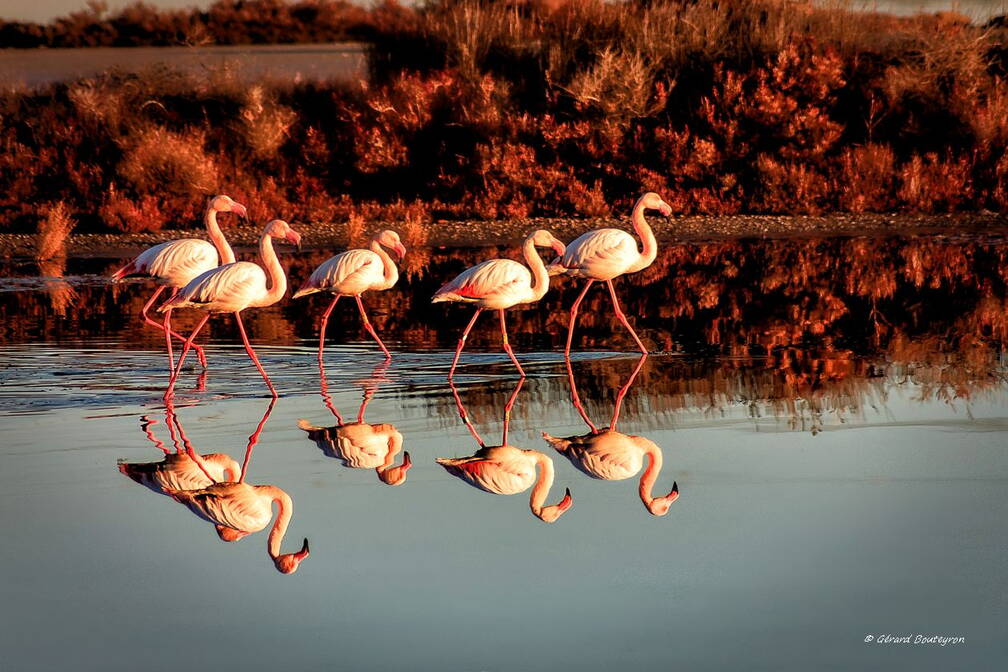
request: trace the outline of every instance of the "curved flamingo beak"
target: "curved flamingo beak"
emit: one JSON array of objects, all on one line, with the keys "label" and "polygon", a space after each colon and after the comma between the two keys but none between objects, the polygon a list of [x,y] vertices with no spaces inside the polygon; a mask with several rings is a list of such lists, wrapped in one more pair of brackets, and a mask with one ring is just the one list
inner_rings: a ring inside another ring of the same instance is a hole
[{"label": "curved flamingo beak", "polygon": [[555,238],[551,244],[552,249],[553,249],[557,252],[558,256],[562,257],[565,253],[566,249],[565,244]]},{"label": "curved flamingo beak", "polygon": [[405,257],[406,253],[406,249],[404,245],[400,242],[395,244],[394,250],[397,254],[400,261]]},{"label": "curved flamingo beak", "polygon": [[387,485],[394,486],[400,485],[406,481],[407,473],[412,465],[411,457],[408,451],[404,451],[403,456],[403,463],[399,466],[390,468],[384,471],[379,471],[378,475],[381,481]]},{"label": "curved flamingo beak", "polygon": [[672,503],[676,501],[679,495],[678,483],[674,481],[672,489],[666,497],[657,497],[649,502],[645,502],[646,508],[652,515],[661,516],[667,514]]},{"label": "curved flamingo beak", "polygon": [[279,556],[275,561],[275,565],[278,571],[285,574],[289,574],[293,573],[297,570],[299,565],[309,554],[309,546],[307,538],[305,538],[302,549],[298,552]]},{"label": "curved flamingo beak", "polygon": [[569,488],[565,488],[565,497],[558,504],[545,507],[536,515],[543,521],[549,523],[555,522],[561,515],[571,508],[573,501]]},{"label": "curved flamingo beak", "polygon": [[235,202],[234,203],[231,211],[239,216],[244,219],[248,219],[247,210],[245,206],[239,203]]},{"label": "curved flamingo beak", "polygon": [[285,237],[286,241],[296,245],[300,250],[301,242],[301,235],[296,231],[292,229],[289,229]]}]

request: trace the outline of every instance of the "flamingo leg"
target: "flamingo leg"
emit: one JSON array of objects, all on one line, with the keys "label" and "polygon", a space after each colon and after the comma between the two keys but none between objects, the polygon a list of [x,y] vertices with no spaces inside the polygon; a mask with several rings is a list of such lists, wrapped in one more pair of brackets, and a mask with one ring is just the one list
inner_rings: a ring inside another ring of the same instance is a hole
[{"label": "flamingo leg", "polygon": [[589,289],[595,281],[589,278],[584,288],[575,301],[570,310],[568,333],[564,354],[565,358],[569,359],[573,333],[579,307]]},{"label": "flamingo leg", "polygon": [[565,357],[565,361],[571,392],[571,399],[573,404],[580,415],[589,427],[593,434],[597,434],[599,431],[589,417],[582,403],[578,393],[574,377],[571,361],[569,357]]},{"label": "flamingo leg", "polygon": [[323,350],[325,334],[329,317],[342,295],[336,294],[329,306],[322,316],[320,327],[319,339],[318,360],[321,372],[323,362]]},{"label": "flamingo leg", "polygon": [[641,353],[647,354],[648,350],[641,341],[620,308],[616,294],[611,280],[607,280],[606,283],[608,286],[616,316],[624,326],[628,330],[635,341]]},{"label": "flamingo leg", "polygon": [[448,375],[448,381],[452,381],[455,370],[465,343],[470,332],[483,309],[484,308],[477,308],[476,312],[461,336],[459,340],[451,368]]},{"label": "flamingo leg", "polygon": [[171,376],[168,387],[165,392],[164,396],[165,400],[171,398],[178,377],[182,369],[186,357],[189,351],[193,346],[193,342],[196,336],[209,319],[210,316],[208,312],[201,320],[194,329],[190,336],[186,340],[179,360],[174,371]]},{"label": "flamingo leg", "polygon": [[518,394],[521,389],[525,379],[524,377],[519,379],[518,383],[509,398],[505,406],[502,435],[502,445],[508,445],[508,437],[510,418],[511,412],[517,398]]},{"label": "flamingo leg", "polygon": [[365,328],[372,337],[378,344],[384,354],[386,359],[391,359],[391,355],[390,353],[374,329],[366,313],[360,296],[359,294],[354,296],[362,318],[362,320]]},{"label": "flamingo leg", "polygon": [[320,383],[321,395],[326,406],[331,412],[337,420],[339,426],[345,424],[343,418],[334,404],[329,394],[327,380],[321,360],[319,361]]},{"label": "flamingo leg", "polygon": [[279,397],[267,374],[259,361],[249,341],[240,316],[239,312],[234,313],[246,351],[254,363],[256,367],[266,383],[274,399]]},{"label": "flamingo leg", "polygon": [[485,448],[485,443],[471,422],[467,414],[463,405],[457,389],[453,382],[449,378],[449,385],[453,395],[460,417],[480,447]]},{"label": "flamingo leg", "polygon": [[242,465],[239,483],[244,483],[253,450],[257,444],[266,423],[273,409],[277,399],[275,394],[269,403],[265,413],[252,434],[250,435]]},{"label": "flamingo leg", "polygon": [[[147,324],[165,332],[166,338],[173,337],[185,343],[186,338],[175,331],[171,330],[169,316],[171,311],[166,311],[166,316],[163,324],[159,324],[149,317],[148,312],[166,286],[162,285],[158,288],[141,310],[140,317]],[[191,346],[197,351],[201,364],[206,368],[206,362],[202,347],[198,345]],[[174,365],[170,365],[170,371]],[[169,352],[172,350],[169,345]],[[174,290],[177,294],[178,289]]]},{"label": "flamingo leg", "polygon": [[152,427],[157,424],[157,420],[146,415],[142,417],[141,428],[149,440],[166,455],[171,454],[162,441],[158,439],[151,428]]},{"label": "flamingo leg", "polygon": [[505,322],[505,317],[504,310],[500,308],[499,312],[500,324],[503,341],[503,347],[506,352],[518,370],[522,379],[526,375],[520,364],[516,358],[510,345],[508,339]]},{"label": "flamingo leg", "polygon": [[609,428],[615,432],[616,426],[619,418],[622,402],[629,389],[640,372],[648,356],[645,352],[640,358],[637,365],[625,384],[619,390],[615,400],[614,409]]}]

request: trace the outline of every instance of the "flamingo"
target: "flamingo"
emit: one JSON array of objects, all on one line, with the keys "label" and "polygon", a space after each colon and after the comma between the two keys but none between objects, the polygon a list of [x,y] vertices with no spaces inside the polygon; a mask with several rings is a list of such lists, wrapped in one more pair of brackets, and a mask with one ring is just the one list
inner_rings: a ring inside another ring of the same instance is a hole
[{"label": "flamingo", "polygon": [[[534,485],[531,493],[529,505],[534,516],[547,523],[553,523],[572,506],[573,500],[568,487],[563,498],[557,505],[544,506],[545,499],[554,481],[554,467],[551,459],[539,451],[525,450],[509,445],[507,440],[510,412],[524,379],[520,380],[505,407],[504,422],[501,446],[487,446],[470,422],[454,384],[449,382],[460,416],[481,448],[474,455],[458,459],[436,458],[437,463],[443,466],[448,472],[475,487],[490,493],[508,495],[525,491]],[[539,469],[538,480],[535,473],[537,465]]]},{"label": "flamingo", "polygon": [[244,482],[214,483],[206,488],[191,490],[173,490],[168,493],[177,501],[185,505],[197,516],[214,524],[223,538],[222,528],[233,531],[233,537],[238,538],[264,529],[273,517],[272,505],[275,501],[280,508],[268,537],[268,553],[278,571],[285,574],[293,573],[309,554],[308,539],[304,540],[301,550],[294,553],[280,554],[281,545],[293,513],[293,504],[289,494],[274,485],[250,485]]},{"label": "flamingo", "polygon": [[550,275],[566,275],[571,277],[588,279],[586,285],[571,307],[565,357],[569,357],[573,332],[579,306],[594,282],[603,280],[608,287],[616,316],[630,333],[642,353],[648,352],[621,310],[612,282],[617,276],[642,270],[652,264],[657,254],[657,243],[652,230],[644,216],[645,209],[659,210],[666,217],[671,215],[671,208],[657,193],[647,192],[637,201],[632,213],[632,224],[642,243],[642,250],[638,250],[637,241],[625,231],[609,228],[594,230],[583,234],[568,245],[565,253],[550,263],[548,270]]},{"label": "flamingo", "polygon": [[377,388],[377,381],[389,366],[387,358],[384,363],[375,369],[370,380],[366,381],[364,394],[355,422],[346,423],[335,407],[329,395],[324,370],[320,364],[322,395],[326,405],[337,419],[337,425],[330,427],[315,426],[305,419],[299,419],[298,424],[327,456],[341,460],[344,466],[351,468],[374,469],[379,479],[387,485],[396,486],[405,482],[408,470],[413,466],[409,453],[403,450],[403,463],[399,466],[393,466],[395,457],[402,450],[403,437],[393,424],[369,424],[364,421],[364,413]]},{"label": "flamingo", "polygon": [[272,238],[280,238],[300,246],[301,236],[284,221],[277,219],[267,223],[259,242],[260,258],[267,271],[258,265],[250,262],[234,262],[205,272],[193,279],[173,298],[160,307],[159,311],[169,311],[175,308],[193,307],[207,312],[186,340],[178,363],[172,375],[164,395],[166,399],[172,396],[176,381],[193,341],[212,313],[230,312],[234,314],[246,351],[266,383],[273,397],[277,398],[277,393],[250,344],[240,316],[241,311],[249,307],[264,307],[274,304],[282,298],[287,288],[286,276],[272,245]]},{"label": "flamingo", "polygon": [[140,484],[159,494],[166,494],[170,491],[180,490],[201,489],[217,482],[232,481],[240,476],[240,468],[237,462],[227,454],[215,453],[203,455],[196,454],[183,435],[183,441],[186,446],[185,452],[176,438],[173,423],[179,422],[170,409],[166,412],[166,424],[175,444],[176,452],[171,452],[154,434],[152,428],[158,421],[144,415],[142,429],[146,435],[166,456],[160,462],[139,463],[119,462],[118,467],[120,472]]},{"label": "flamingo", "polygon": [[[210,199],[204,215],[204,222],[212,243],[199,239],[182,239],[167,242],[148,248],[128,264],[114,273],[111,279],[115,282],[127,277],[139,275],[155,278],[158,288],[141,310],[140,317],[145,323],[161,330],[165,333],[170,372],[174,367],[171,338],[174,337],[184,342],[185,338],[170,328],[170,311],[166,311],[163,324],[159,324],[148,317],[147,312],[167,286],[173,288],[172,298],[195,277],[222,264],[229,264],[235,261],[234,253],[220,229],[216,217],[218,212],[233,212],[244,218],[248,216],[245,206],[224,195],[219,195]],[[206,368],[205,355],[202,346],[194,346],[201,365]]]},{"label": "flamingo", "polygon": [[574,404],[591,431],[587,434],[562,438],[555,437],[543,432],[543,437],[552,447],[571,461],[573,465],[591,477],[606,480],[623,480],[633,477],[642,470],[644,456],[648,457],[649,463],[639,482],[639,495],[645,507],[652,515],[662,516],[668,513],[671,505],[679,496],[678,484],[674,482],[671,491],[665,496],[653,497],[652,490],[662,468],[663,456],[661,448],[647,438],[621,433],[616,430],[622,400],[643,366],[648,355],[642,355],[635,369],[625,385],[618,392],[610,425],[600,430],[591,422],[583,408],[576,390],[570,359],[566,360]]},{"label": "flamingo", "polygon": [[398,270],[389,255],[384,251],[383,246],[394,250],[401,261],[407,252],[396,232],[385,229],[373,237],[368,249],[351,249],[330,258],[318,266],[292,297],[297,298],[318,292],[327,292],[335,295],[321,320],[319,339],[318,362],[322,362],[324,340],[328,319],[338,300],[343,296],[354,296],[365,328],[378,344],[386,358],[390,359],[391,355],[369,321],[361,299],[361,293],[371,290],[381,291],[392,288],[398,280]]},{"label": "flamingo", "polygon": [[464,271],[437,291],[432,299],[433,303],[449,301],[475,304],[478,308],[459,339],[448,378],[451,381],[468,335],[483,309],[494,309],[498,311],[503,342],[503,348],[523,378],[525,373],[509,345],[505,321],[504,310],[518,304],[535,302],[542,298],[549,289],[549,278],[546,267],[535,247],[552,247],[559,255],[564,255],[565,245],[546,230],[536,230],[524,240],[523,251],[528,267],[509,259],[494,259],[485,261]]}]

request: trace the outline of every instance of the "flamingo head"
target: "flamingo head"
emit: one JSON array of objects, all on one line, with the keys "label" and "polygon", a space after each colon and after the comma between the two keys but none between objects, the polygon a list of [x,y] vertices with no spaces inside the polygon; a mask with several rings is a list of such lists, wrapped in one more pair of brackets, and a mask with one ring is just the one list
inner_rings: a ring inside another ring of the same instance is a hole
[{"label": "flamingo head", "polygon": [[640,199],[638,203],[646,209],[657,210],[664,216],[669,217],[672,213],[672,209],[657,193],[651,192],[646,192]]},{"label": "flamingo head", "polygon": [[247,210],[245,206],[235,201],[226,195],[220,195],[213,197],[210,201],[209,208],[218,212],[231,212],[247,219]]},{"label": "flamingo head", "polygon": [[379,244],[395,251],[400,261],[404,258],[407,248],[403,245],[397,232],[390,230],[383,230],[372,239]]},{"label": "flamingo head", "polygon": [[264,232],[273,238],[285,240],[300,247],[301,241],[301,234],[296,231],[286,222],[280,219],[276,219],[269,222],[266,226]]},{"label": "flamingo head", "polygon": [[571,508],[573,501],[569,488],[566,488],[564,498],[558,504],[544,507],[536,515],[543,521],[549,523],[555,522],[561,515]]},{"label": "flamingo head", "polygon": [[667,496],[654,498],[649,502],[645,502],[645,506],[652,515],[659,516],[667,515],[671,505],[679,497],[678,485],[674,482],[672,489]]},{"label": "flamingo head", "polygon": [[565,253],[565,245],[561,241],[557,239],[547,230],[540,229],[534,232],[528,237],[532,239],[534,245],[538,247],[549,247],[555,250],[561,258]]},{"label": "flamingo head", "polygon": [[295,553],[281,555],[275,558],[274,562],[277,570],[284,574],[290,574],[295,572],[300,564],[309,554],[309,547],[308,540],[305,539],[301,550]]},{"label": "flamingo head", "polygon": [[404,452],[402,465],[390,468],[383,471],[378,471],[378,476],[381,481],[387,485],[394,486],[400,485],[406,481],[407,473],[412,465],[412,461],[408,452]]}]

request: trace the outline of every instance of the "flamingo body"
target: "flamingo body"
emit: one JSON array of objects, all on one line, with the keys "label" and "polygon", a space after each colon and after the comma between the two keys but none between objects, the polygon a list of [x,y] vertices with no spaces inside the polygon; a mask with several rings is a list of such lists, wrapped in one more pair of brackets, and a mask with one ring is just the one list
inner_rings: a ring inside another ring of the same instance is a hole
[{"label": "flamingo body", "polygon": [[147,463],[119,463],[119,471],[136,482],[160,494],[168,494],[173,491],[203,489],[215,483],[238,478],[241,467],[228,455],[215,453],[202,456],[203,468],[186,453],[167,454],[162,461]]},{"label": "flamingo body", "polygon": [[605,429],[596,434],[588,434],[561,439],[544,434],[544,438],[559,452],[569,459],[573,465],[590,477],[606,480],[624,480],[632,477],[639,473],[643,467],[645,450],[634,441],[641,437],[630,436],[609,429]]},{"label": "flamingo body", "polygon": [[464,271],[451,281],[442,286],[434,295],[432,302],[461,302],[475,304],[483,308],[494,309],[505,309],[523,303],[527,303],[538,300],[532,288],[532,275],[528,268],[522,264],[508,259],[492,259],[480,263]]},{"label": "flamingo body", "polygon": [[172,308],[196,307],[207,312],[237,312],[249,307],[260,305],[267,293],[267,275],[259,265],[249,262],[237,262],[207,270],[187,283],[176,297],[166,304]]},{"label": "flamingo body", "polygon": [[298,424],[301,429],[309,433],[309,437],[316,442],[326,455],[340,460],[344,466],[351,468],[372,469],[382,467],[394,446],[402,446],[402,435],[392,424],[349,423],[329,428],[315,427],[305,420],[299,420]]},{"label": "flamingo body", "polygon": [[266,491],[270,486],[255,486],[244,483],[229,482],[216,483],[200,489],[176,491],[170,493],[173,498],[185,505],[197,516],[216,525],[222,525],[241,532],[252,533],[262,530],[269,524],[272,517],[272,496]]},{"label": "flamingo body", "polygon": [[308,279],[294,295],[293,299],[316,292],[325,291],[347,296],[356,295],[368,290],[385,288],[384,266],[381,257],[374,251],[367,249],[351,249],[332,257],[319,265]]},{"label": "flamingo body", "polygon": [[200,274],[217,267],[219,262],[219,253],[212,243],[198,239],[180,239],[159,244],[145,250],[132,261],[114,274],[113,278],[117,280],[131,276],[141,275],[153,278],[157,284],[177,288],[183,287]]},{"label": "flamingo body", "polygon": [[609,280],[627,272],[641,256],[637,243],[629,233],[618,229],[606,228],[588,232],[575,239],[566,248],[565,254],[555,260],[547,267],[550,276],[562,274],[574,277],[598,280]]},{"label": "flamingo body", "polygon": [[524,450],[511,446],[483,447],[472,456],[459,459],[437,458],[437,463],[443,466],[448,472],[475,487],[493,494],[511,495],[525,491],[535,483],[537,458],[543,457],[538,451]]}]

